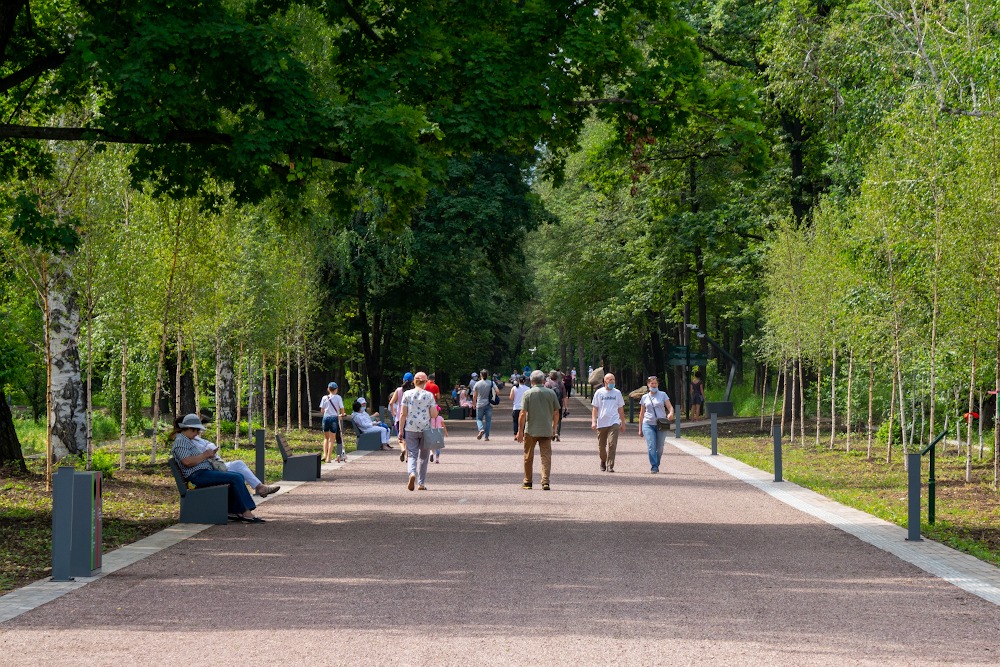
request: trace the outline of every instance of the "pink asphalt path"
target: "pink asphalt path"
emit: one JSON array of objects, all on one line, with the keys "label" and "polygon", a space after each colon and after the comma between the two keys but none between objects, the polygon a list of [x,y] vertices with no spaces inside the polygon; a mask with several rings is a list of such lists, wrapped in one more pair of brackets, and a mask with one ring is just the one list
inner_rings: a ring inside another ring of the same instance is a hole
[{"label": "pink asphalt path", "polygon": [[261,506],[266,525],[220,525],[0,626],[0,665],[184,665],[247,664],[430,665],[854,665],[1000,664],[1000,609],[723,474],[667,445],[662,474],[649,474],[644,446],[633,428],[621,438],[615,474],[599,472],[595,440],[583,403],[574,405],[561,442],[554,445],[552,492],[541,491],[536,464],[535,490],[521,490],[521,449],[511,438],[509,402],[498,407],[491,442],[476,442],[474,421],[449,422],[451,436],[441,464],[431,464],[425,492],[405,490],[405,468],[394,453],[377,452],[351,463],[322,481],[302,486]]}]

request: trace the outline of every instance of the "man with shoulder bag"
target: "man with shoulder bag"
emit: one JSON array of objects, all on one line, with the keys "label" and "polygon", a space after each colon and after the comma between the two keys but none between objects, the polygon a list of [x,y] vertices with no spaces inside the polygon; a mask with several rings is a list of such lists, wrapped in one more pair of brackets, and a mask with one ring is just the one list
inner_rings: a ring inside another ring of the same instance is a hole
[{"label": "man with shoulder bag", "polygon": [[668,395],[658,389],[658,380],[656,376],[649,376],[647,383],[648,392],[640,398],[639,429],[639,435],[645,438],[651,467],[650,473],[658,473],[666,435],[674,418],[674,409]]}]

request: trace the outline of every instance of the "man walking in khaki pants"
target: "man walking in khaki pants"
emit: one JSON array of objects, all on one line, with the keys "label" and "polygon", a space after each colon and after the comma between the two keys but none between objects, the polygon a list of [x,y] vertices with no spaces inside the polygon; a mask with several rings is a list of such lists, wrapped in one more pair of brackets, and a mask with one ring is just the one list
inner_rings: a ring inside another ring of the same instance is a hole
[{"label": "man walking in khaki pants", "polygon": [[614,473],[615,456],[620,429],[625,420],[624,411],[624,400],[620,391],[615,388],[615,376],[608,372],[604,377],[604,386],[595,391],[592,403],[592,421],[591,428],[597,430],[601,470]]},{"label": "man walking in khaki pants", "polygon": [[532,489],[534,450],[537,442],[539,448],[542,467],[541,481],[543,490],[550,490],[551,450],[553,436],[557,431],[561,410],[559,401],[554,391],[545,387],[545,373],[535,369],[530,376],[531,387],[522,397],[522,404],[518,422],[518,432],[515,440],[524,444],[524,481],[521,488]]}]

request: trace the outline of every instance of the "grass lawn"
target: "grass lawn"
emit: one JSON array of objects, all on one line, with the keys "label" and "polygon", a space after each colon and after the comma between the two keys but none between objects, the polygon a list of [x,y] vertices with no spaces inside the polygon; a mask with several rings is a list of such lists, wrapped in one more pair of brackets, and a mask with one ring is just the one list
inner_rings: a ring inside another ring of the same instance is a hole
[{"label": "grass lawn", "polygon": [[[820,447],[815,446],[815,423],[806,427],[806,445],[785,443],[783,450],[783,475],[785,479],[813,490],[839,502],[905,527],[907,508],[907,479],[899,449],[893,452],[894,462],[886,465],[884,445],[873,446],[873,460],[867,460],[867,440],[865,434],[853,434],[851,452],[846,451],[844,434],[840,433],[834,449],[829,448],[830,429],[821,432]],[[935,525],[927,524],[927,501],[928,457],[922,457],[924,488],[922,494],[922,534],[1000,567],[1000,493],[993,490],[993,457],[991,448],[987,447],[982,460],[976,458],[977,451],[974,447],[971,483],[965,483],[965,457],[956,453],[954,445],[950,445],[944,454],[938,449],[936,468],[937,484]],[[762,434],[757,423],[719,424],[718,451],[757,468],[773,473],[773,445],[770,433]],[[684,435],[706,446],[711,444],[708,426],[684,430]]]},{"label": "grass lawn", "polygon": [[[105,552],[136,541],[178,521],[179,501],[175,483],[166,462],[170,449],[159,448],[157,465],[150,464],[150,439],[133,437],[127,441],[126,470],[103,474],[103,547]],[[44,458],[28,459],[28,473],[23,475],[0,469],[0,594],[49,575],[51,568],[51,494],[45,491]],[[288,431],[287,440],[294,453],[320,453],[322,448],[322,432],[292,429]],[[234,451],[231,437],[224,436],[220,454],[227,461],[242,459],[254,470],[256,452],[247,446],[245,436],[243,448]],[[281,478],[282,460],[273,440],[269,439],[266,452],[266,482],[273,483]],[[121,449],[116,440],[98,445],[94,457],[111,456],[116,463]],[[353,432],[349,431],[345,437],[346,451],[352,451],[357,447]]]}]

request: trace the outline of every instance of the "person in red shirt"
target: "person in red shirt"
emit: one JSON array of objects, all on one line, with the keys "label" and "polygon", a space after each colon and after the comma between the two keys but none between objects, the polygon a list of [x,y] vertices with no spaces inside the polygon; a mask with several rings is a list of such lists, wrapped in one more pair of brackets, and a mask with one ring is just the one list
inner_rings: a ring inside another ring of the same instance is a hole
[{"label": "person in red shirt", "polygon": [[436,403],[439,399],[440,395],[440,390],[438,386],[435,382],[435,378],[434,374],[431,374],[428,381],[425,386],[425,390],[432,393]]}]

